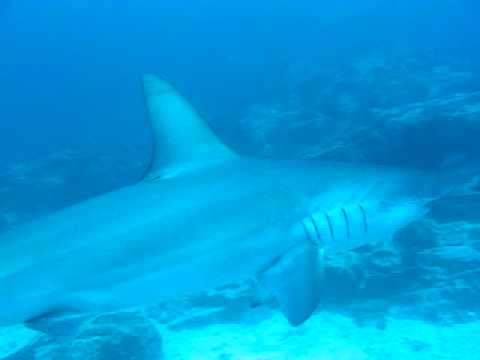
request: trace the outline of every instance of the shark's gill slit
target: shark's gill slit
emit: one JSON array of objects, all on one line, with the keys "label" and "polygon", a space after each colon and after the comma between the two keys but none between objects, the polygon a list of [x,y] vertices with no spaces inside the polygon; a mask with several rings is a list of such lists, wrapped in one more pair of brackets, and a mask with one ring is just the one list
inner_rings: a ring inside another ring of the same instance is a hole
[{"label": "shark's gill slit", "polygon": [[306,223],[305,224],[305,220],[303,220],[302,222],[301,220],[302,227],[305,233],[306,238],[313,241],[311,238],[311,235]]},{"label": "shark's gill slit", "polygon": [[333,226],[330,218],[328,214],[325,213],[324,215],[328,225],[330,234],[333,241],[335,241],[335,238]]},{"label": "shark's gill slit", "polygon": [[364,231],[365,233],[368,232],[368,225],[366,212],[363,206],[362,205],[358,205],[359,208],[362,214],[362,216],[364,227]]},{"label": "shark's gill slit", "polygon": [[350,238],[351,234],[350,225],[348,215],[345,209],[343,207],[341,210],[344,218],[346,231],[347,238]]},{"label": "shark's gill slit", "polygon": [[317,243],[319,246],[322,242],[322,241],[318,227],[315,220],[313,216],[310,216],[310,219],[313,225],[317,241]]}]

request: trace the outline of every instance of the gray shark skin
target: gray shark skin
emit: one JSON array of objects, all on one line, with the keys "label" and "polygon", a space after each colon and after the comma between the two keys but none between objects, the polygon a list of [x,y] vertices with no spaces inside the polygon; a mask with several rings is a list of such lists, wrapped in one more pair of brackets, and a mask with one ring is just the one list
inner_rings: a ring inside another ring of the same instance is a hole
[{"label": "gray shark skin", "polygon": [[0,325],[17,324],[61,311],[100,312],[151,304],[254,278],[258,285],[269,290],[292,325],[299,325],[311,316],[320,299],[322,256],[323,252],[340,253],[367,244],[387,243],[393,233],[424,213],[426,203],[438,195],[436,179],[420,173],[351,164],[294,161],[282,162],[247,158],[237,155],[217,138],[189,104],[167,82],[148,74],[143,81],[156,144],[151,167],[144,180],[139,183],[87,201],[11,231],[0,237]]}]

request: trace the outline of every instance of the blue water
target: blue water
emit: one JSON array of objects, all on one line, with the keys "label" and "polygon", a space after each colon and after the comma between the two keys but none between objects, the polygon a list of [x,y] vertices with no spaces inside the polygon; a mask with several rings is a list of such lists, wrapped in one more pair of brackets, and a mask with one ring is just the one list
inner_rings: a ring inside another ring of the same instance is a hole
[{"label": "blue water", "polygon": [[[76,202],[136,182],[148,167],[152,144],[139,77],[146,72],[154,72],[169,80],[186,95],[224,141],[241,153],[265,157],[331,159],[424,169],[475,169],[480,159],[480,30],[478,23],[479,4],[472,0],[414,1],[346,0],[330,2],[281,0],[229,2],[217,0],[71,1],[4,0],[0,4],[0,232]],[[340,273],[337,292],[327,297],[324,308],[343,318],[321,321],[321,315],[293,338],[278,337],[279,350],[274,355],[267,342],[243,347],[242,330],[218,328],[219,324],[247,324],[251,332],[278,334],[280,330],[259,320],[275,319],[276,311],[252,314],[243,308],[244,295],[240,290],[234,299],[194,300],[194,304],[172,306],[184,315],[181,321],[167,311],[151,317],[173,322],[172,331],[197,331],[202,342],[215,330],[224,335],[220,351],[197,356],[176,354],[178,358],[269,359],[305,358],[385,359],[389,347],[392,360],[403,357],[434,358],[442,352],[434,335],[392,343],[384,339],[393,339],[418,326],[405,324],[388,326],[389,319],[415,319],[428,327],[423,333],[443,332],[448,324],[454,331],[439,334],[450,344],[467,342],[471,331],[478,330],[479,281],[475,278],[480,259],[479,193],[470,193],[436,203],[427,221],[400,234],[400,259],[363,259],[359,271],[367,278],[360,289],[357,282]],[[378,332],[373,337],[389,344],[363,347],[369,338],[335,337],[316,348],[317,354],[297,352],[313,345],[304,340],[321,331],[320,324],[330,324],[331,328],[351,327],[355,333],[371,328]],[[122,353],[126,360],[129,352],[145,358],[156,357],[146,349],[161,341],[152,335],[148,341],[132,340]],[[190,348],[187,335],[163,336],[163,353],[174,353],[170,348]],[[459,344],[459,350],[444,350],[446,358],[469,358],[474,349]],[[22,356],[56,343],[57,339],[34,339]],[[207,308],[211,306],[224,309],[214,315],[185,315],[185,308]],[[118,327],[137,333],[142,321],[120,319]],[[116,349],[106,346],[103,355],[91,355],[92,359],[120,358]],[[80,352],[73,344],[66,358],[75,358]],[[55,358],[51,353],[33,358]]]}]

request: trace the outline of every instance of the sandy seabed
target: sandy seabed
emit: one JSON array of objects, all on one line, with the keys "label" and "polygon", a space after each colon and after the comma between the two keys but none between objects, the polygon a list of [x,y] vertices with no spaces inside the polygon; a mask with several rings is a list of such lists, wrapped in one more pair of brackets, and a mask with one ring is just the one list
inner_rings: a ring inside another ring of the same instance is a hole
[{"label": "sandy seabed", "polygon": [[[283,360],[294,359],[305,360],[309,359],[328,360],[355,360],[374,359],[383,360],[452,359],[473,360],[480,359],[480,321],[446,326],[441,326],[420,320],[388,318],[385,326],[380,327],[373,324],[360,326],[349,317],[335,313],[323,312],[314,316],[303,325],[297,328],[290,327],[280,313],[275,313],[270,317],[256,324],[217,324],[196,328],[173,331],[159,325],[163,340],[164,359],[187,360],[193,359],[198,360]],[[6,358],[37,339],[39,334],[22,326],[0,329],[0,359]]]},{"label": "sandy seabed", "polygon": [[162,330],[165,358],[184,360],[188,359],[249,360],[271,360],[302,359],[337,360],[390,359],[394,360],[439,359],[465,359],[473,360],[480,359],[480,321],[450,326],[440,326],[418,320],[391,318],[387,319],[387,325],[383,328],[374,325],[358,326],[351,318],[334,313],[320,313],[312,318],[299,328],[291,328],[279,313],[255,325],[246,325],[218,324],[199,329],[192,329],[173,332]]}]

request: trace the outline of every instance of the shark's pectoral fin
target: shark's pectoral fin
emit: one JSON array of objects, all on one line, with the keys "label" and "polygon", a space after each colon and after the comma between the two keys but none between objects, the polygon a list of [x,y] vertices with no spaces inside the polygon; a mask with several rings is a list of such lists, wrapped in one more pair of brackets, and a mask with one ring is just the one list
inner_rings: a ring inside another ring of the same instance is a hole
[{"label": "shark's pectoral fin", "polygon": [[171,177],[190,169],[200,167],[212,162],[231,158],[235,156],[233,151],[223,144],[188,101],[177,92],[172,85],[152,74],[148,74],[143,77],[144,91],[149,112],[154,141],[154,149],[151,165],[146,175],[146,179]]},{"label": "shark's pectoral fin", "polygon": [[260,281],[268,287],[277,301],[280,309],[292,325],[296,326],[301,324],[308,319],[315,310],[319,302],[320,296],[320,287],[322,278],[322,274],[318,249],[314,246],[306,244],[294,248],[261,274]]}]

